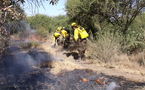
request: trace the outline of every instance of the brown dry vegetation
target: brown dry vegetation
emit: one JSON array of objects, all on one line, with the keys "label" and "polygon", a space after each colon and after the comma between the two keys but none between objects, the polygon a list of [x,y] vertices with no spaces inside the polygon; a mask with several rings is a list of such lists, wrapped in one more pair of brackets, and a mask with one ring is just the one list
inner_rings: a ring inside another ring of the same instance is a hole
[{"label": "brown dry vegetation", "polygon": [[145,53],[144,49],[142,52],[136,52],[131,54],[123,53],[121,50],[121,45],[119,44],[120,40],[121,39],[111,36],[104,36],[103,38],[97,39],[99,40],[95,42],[89,41],[88,42],[88,49],[86,55],[87,55],[89,59],[90,58],[92,62],[99,62],[112,65],[113,64],[118,64],[120,67],[121,65],[126,67],[126,66],[134,68],[138,67],[143,68],[145,67]]},{"label": "brown dry vegetation", "polygon": [[[87,54],[86,52],[87,58],[87,60],[85,61],[79,61],[79,62],[74,60],[73,57],[67,57],[62,53],[66,52],[59,49],[61,48],[52,48],[49,46],[48,45],[53,42],[49,41],[48,43],[42,44],[41,48],[42,48],[47,52],[53,53],[56,57],[58,57],[64,61],[62,61],[54,63],[55,68],[52,71],[56,73],[56,72],[60,72],[65,69],[67,70],[82,69],[90,69],[99,72],[105,73],[111,75],[119,76],[123,76],[130,79],[140,81],[145,81],[145,77],[144,79],[145,74],[144,67],[142,66],[138,63],[141,59],[142,58],[142,54],[138,54],[130,56],[125,54],[119,53],[121,54],[117,54],[118,52],[113,53],[115,54],[114,56],[112,52],[112,56],[113,55],[110,59],[109,57],[108,60],[111,59],[109,62],[105,62],[98,59],[94,49],[97,49],[93,47],[88,47]],[[93,46],[93,43],[90,44]],[[131,78],[134,77],[136,78]],[[106,55],[105,57],[107,57]],[[111,51],[110,52],[111,54]]]},{"label": "brown dry vegetation", "polygon": [[[114,44],[113,42],[113,41],[106,40],[102,42],[96,44],[96,43],[89,41],[88,40],[88,45],[86,54],[87,58],[86,61],[75,61],[73,57],[72,56],[68,57],[64,54],[64,53],[68,52],[59,47],[53,48],[52,46],[54,43],[52,39],[53,38],[50,34],[48,37],[49,39],[45,41],[44,39],[44,42],[46,43],[40,43],[38,48],[39,48],[45,51],[46,52],[50,53],[54,56],[55,56],[56,61],[54,60],[52,64],[53,69],[52,67],[51,73],[56,74],[57,74],[65,70],[68,71],[72,71],[76,69],[88,69],[92,70],[96,72],[104,73],[108,75],[121,76],[133,81],[145,81],[144,75],[145,77],[144,64],[144,54],[143,52],[130,55],[125,54],[121,53],[120,52],[118,48],[119,48],[119,45],[115,42]],[[41,41],[41,39],[35,39],[39,37],[32,35],[33,39],[32,38],[28,38],[30,41],[31,39],[34,41]],[[108,42],[112,42],[113,44],[108,44]],[[102,59],[99,58],[101,57]],[[14,37],[13,38],[14,40]],[[116,45],[118,46],[115,46]],[[103,52],[105,53],[102,53]]]},{"label": "brown dry vegetation", "polygon": [[[144,67],[140,66],[140,65],[138,62],[139,58],[143,57],[139,55],[142,55],[140,54],[136,54],[136,56],[134,55],[130,56],[125,54],[118,54],[112,55],[114,56],[109,59],[112,59],[108,62],[105,62],[98,59],[93,51],[94,51],[95,48],[89,47],[86,54],[87,56],[87,60],[85,61],[79,61],[79,62],[74,60],[73,57],[66,57],[63,53],[67,52],[65,51],[63,51],[60,47],[54,48],[50,47],[50,44],[52,44],[52,41],[50,40],[48,40],[48,42],[41,45],[41,48],[47,52],[52,53],[56,58],[60,60],[61,61],[54,61],[52,64],[54,68],[52,68],[50,72],[55,75],[62,75],[62,82],[65,84],[70,82],[66,80],[78,80],[78,79],[73,77],[76,75],[79,75],[81,78],[81,74],[83,78],[83,76],[79,70],[82,70],[82,72],[86,70],[91,70],[91,72],[103,73],[103,74],[108,75],[114,77],[122,77],[126,80],[132,82],[145,82],[145,74]],[[142,88],[134,88],[134,90],[145,90]],[[74,74],[70,73],[65,76],[66,71],[67,72],[75,72]],[[91,75],[90,74],[87,78],[87,79],[93,76]],[[123,90],[129,90],[127,89],[120,89]],[[66,87],[68,87],[67,84]],[[121,81],[124,82],[126,81]],[[130,84],[125,84],[128,85]],[[92,42],[91,44],[93,44]],[[87,75],[86,73],[85,75]],[[76,85],[75,87],[77,87]],[[71,76],[71,79],[70,78]]]}]

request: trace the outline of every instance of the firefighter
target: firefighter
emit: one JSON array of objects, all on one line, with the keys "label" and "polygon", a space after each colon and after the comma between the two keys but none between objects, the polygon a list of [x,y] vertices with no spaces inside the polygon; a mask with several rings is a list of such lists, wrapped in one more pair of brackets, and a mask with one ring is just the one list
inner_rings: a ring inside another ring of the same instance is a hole
[{"label": "firefighter", "polygon": [[67,49],[70,42],[69,43],[70,39],[70,34],[69,30],[68,30],[64,27],[60,29],[62,30],[60,31],[62,36],[63,41],[62,39],[63,47],[65,49]]},{"label": "firefighter", "polygon": [[60,34],[61,27],[58,27],[56,31],[54,33],[54,35],[53,33],[55,43],[54,46],[60,45],[60,40],[61,32]]},{"label": "firefighter", "polygon": [[87,37],[88,39],[89,35],[85,29],[77,24],[77,22],[76,24],[75,22],[71,24],[71,26],[74,31],[74,39],[76,43],[76,45],[79,45],[76,47],[78,52],[81,59],[85,59],[85,54],[87,42]]}]

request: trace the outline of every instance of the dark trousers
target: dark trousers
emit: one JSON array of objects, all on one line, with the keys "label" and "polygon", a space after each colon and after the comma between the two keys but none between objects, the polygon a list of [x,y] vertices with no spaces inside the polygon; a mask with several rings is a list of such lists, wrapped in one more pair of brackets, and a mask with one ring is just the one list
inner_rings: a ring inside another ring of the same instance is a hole
[{"label": "dark trousers", "polygon": [[79,47],[77,48],[79,55],[81,59],[85,59],[85,54],[87,47],[87,39],[80,39],[78,43]]},{"label": "dark trousers", "polygon": [[63,41],[63,48],[66,49],[69,47],[70,43],[70,37],[68,36],[69,37],[65,37]]}]

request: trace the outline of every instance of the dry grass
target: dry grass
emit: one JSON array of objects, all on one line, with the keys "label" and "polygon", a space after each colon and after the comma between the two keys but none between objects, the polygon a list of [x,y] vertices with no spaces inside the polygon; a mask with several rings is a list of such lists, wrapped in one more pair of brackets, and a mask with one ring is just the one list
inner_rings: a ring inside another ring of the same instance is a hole
[{"label": "dry grass", "polygon": [[[120,77],[121,76],[122,76],[130,80],[139,81],[145,81],[144,75],[145,76],[144,68],[142,68],[137,64],[131,61],[128,55],[120,54],[121,55],[116,55],[112,56],[111,60],[113,60],[109,63],[106,63],[96,58],[96,55],[92,54],[95,51],[87,50],[87,51],[86,55],[90,57],[86,59],[88,60],[87,61],[83,61],[77,62],[71,57],[67,57],[61,53],[63,53],[63,51],[58,51],[59,48],[53,48],[50,46],[51,42],[47,42],[47,43],[41,45],[41,48],[47,52],[51,53],[55,58],[56,59],[64,59],[62,60],[57,60],[52,63],[53,68],[52,68],[50,72],[55,75],[57,75],[65,70],[70,72],[76,69],[89,69],[99,73],[103,73],[107,75],[111,75]],[[91,42],[90,42],[92,46],[96,44]],[[90,49],[90,48],[91,47],[87,48]],[[89,63],[90,62],[92,63]]]},{"label": "dry grass", "polygon": [[[96,67],[105,67],[107,69],[114,69],[114,72],[110,71],[111,70],[103,71],[104,72],[109,72],[106,74],[111,74],[111,73],[115,75],[119,75],[119,74],[125,76],[123,77],[127,77],[131,79],[136,79],[136,81],[143,81],[138,77],[136,77],[137,75],[141,77],[141,76],[145,76],[145,71],[144,73],[145,65],[145,51],[143,52],[138,53],[130,55],[125,54],[120,51],[119,39],[112,37],[108,36],[104,36],[103,38],[98,39],[98,41],[94,42],[89,41],[88,44],[88,49],[86,54],[89,56],[89,60],[93,61],[92,62],[92,64],[95,64],[96,62]],[[136,75],[135,78],[130,78],[133,76],[131,75]],[[118,73],[115,74],[116,70],[117,70]],[[124,73],[125,75],[122,74]]]},{"label": "dry grass", "polygon": [[137,67],[141,67],[139,66],[144,67],[145,65],[145,50],[142,51],[144,52],[139,52],[134,54],[128,55],[124,53],[121,52],[121,48],[122,48],[120,44],[121,40],[119,36],[117,35],[111,35],[111,33],[107,33],[97,36],[99,37],[98,40],[94,41],[95,42],[88,41],[88,47],[87,54],[91,59],[91,60],[103,62],[107,64],[111,64],[110,65],[113,63],[117,64],[121,64],[121,65],[134,68]]},{"label": "dry grass", "polygon": [[116,55],[120,54],[120,49],[121,47],[119,43],[119,39],[116,37],[106,34],[107,35],[102,35],[97,41],[93,42],[89,41],[88,44],[89,47],[88,47],[90,55],[93,56],[93,57],[98,59],[104,62],[111,62],[112,61],[112,57]]},{"label": "dry grass", "polygon": [[144,68],[145,64],[145,51],[135,54],[129,56],[130,61],[135,62],[141,66],[143,66]]},{"label": "dry grass", "polygon": [[75,62],[74,61],[66,60],[64,61],[59,61],[53,62],[53,64],[54,68],[52,68],[51,73],[56,74],[57,74],[63,71],[64,70],[68,71],[72,71],[76,69],[83,69],[83,67]]},{"label": "dry grass", "polygon": [[145,75],[144,69],[145,63],[145,58],[144,60],[145,54],[144,52],[143,52],[135,54],[129,55],[122,53],[119,52],[119,50],[114,48],[115,49],[106,48],[107,44],[108,43],[104,43],[104,45],[102,44],[99,46],[97,46],[98,44],[90,42],[88,43],[92,46],[87,49],[89,49],[87,53],[87,55],[88,55],[92,58],[89,60],[92,60],[94,64],[95,62],[98,67],[98,64],[102,66],[103,67],[110,68],[114,68],[122,71],[125,72],[132,74]]}]

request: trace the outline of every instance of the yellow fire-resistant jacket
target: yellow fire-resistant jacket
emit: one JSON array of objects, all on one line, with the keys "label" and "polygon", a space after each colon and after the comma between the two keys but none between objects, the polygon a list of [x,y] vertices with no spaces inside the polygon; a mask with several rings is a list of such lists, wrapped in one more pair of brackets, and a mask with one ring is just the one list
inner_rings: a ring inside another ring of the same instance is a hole
[{"label": "yellow fire-resistant jacket", "polygon": [[81,27],[79,27],[75,29],[74,32],[74,38],[76,42],[78,39],[84,39],[89,37],[89,35],[85,29]]},{"label": "yellow fire-resistant jacket", "polygon": [[53,35],[53,40],[55,44],[56,42],[56,41],[60,36],[61,34],[59,32],[55,32]]},{"label": "yellow fire-resistant jacket", "polygon": [[64,38],[68,37],[69,35],[67,31],[65,30],[61,30],[61,33]]},{"label": "yellow fire-resistant jacket", "polygon": [[60,37],[61,34],[59,32],[55,32],[54,35],[55,39],[56,38]]}]

